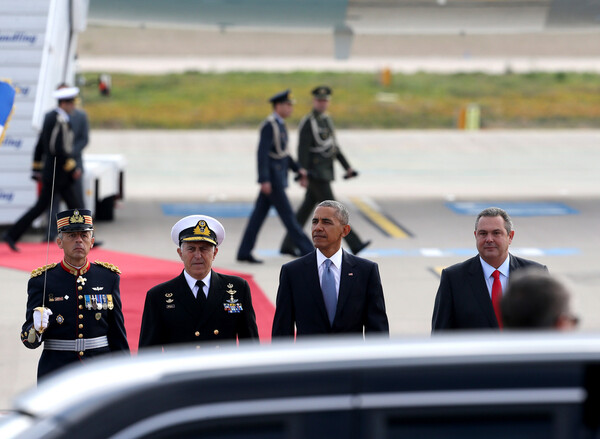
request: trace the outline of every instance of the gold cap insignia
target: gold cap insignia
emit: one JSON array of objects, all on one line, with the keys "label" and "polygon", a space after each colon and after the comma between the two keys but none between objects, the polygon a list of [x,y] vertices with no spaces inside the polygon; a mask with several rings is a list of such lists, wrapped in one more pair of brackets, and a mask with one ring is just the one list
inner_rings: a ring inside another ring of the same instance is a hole
[{"label": "gold cap insignia", "polygon": [[80,214],[78,210],[75,210],[73,214],[70,218],[69,222],[72,224],[84,223],[84,217],[81,215]]},{"label": "gold cap insignia", "polygon": [[200,220],[197,224],[193,231],[194,235],[209,236],[210,236],[210,230],[207,224],[204,220]]}]

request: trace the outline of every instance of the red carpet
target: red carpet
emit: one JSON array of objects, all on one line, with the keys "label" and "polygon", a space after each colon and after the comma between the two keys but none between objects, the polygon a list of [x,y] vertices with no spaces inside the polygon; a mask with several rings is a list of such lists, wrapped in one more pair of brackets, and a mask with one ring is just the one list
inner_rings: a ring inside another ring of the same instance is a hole
[{"label": "red carpet", "polygon": [[[183,270],[182,262],[171,261],[125,253],[117,252],[100,247],[92,249],[88,257],[91,262],[98,260],[116,265],[121,271],[121,293],[125,323],[129,343],[132,351],[137,351],[142,314],[146,292],[152,287],[176,276]],[[19,270],[30,271],[46,264],[46,243],[19,243],[20,252],[16,253],[10,250],[6,244],[0,244],[0,266]],[[215,267],[215,271],[225,274],[237,275],[245,279],[250,285],[260,338],[261,342],[269,342],[274,312],[274,306],[249,274],[223,270]],[[49,263],[59,262],[63,255],[62,250],[55,245],[50,245]],[[26,295],[26,282],[24,281],[22,293]]]}]

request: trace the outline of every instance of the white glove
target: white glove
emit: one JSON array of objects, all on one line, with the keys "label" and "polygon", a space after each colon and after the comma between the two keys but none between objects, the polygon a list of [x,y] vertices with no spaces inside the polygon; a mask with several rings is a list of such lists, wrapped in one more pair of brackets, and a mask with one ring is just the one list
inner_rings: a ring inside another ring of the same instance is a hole
[{"label": "white glove", "polygon": [[43,333],[48,326],[49,321],[49,317],[54,313],[48,308],[40,307],[34,308],[33,316],[34,326],[35,330],[39,333]]}]

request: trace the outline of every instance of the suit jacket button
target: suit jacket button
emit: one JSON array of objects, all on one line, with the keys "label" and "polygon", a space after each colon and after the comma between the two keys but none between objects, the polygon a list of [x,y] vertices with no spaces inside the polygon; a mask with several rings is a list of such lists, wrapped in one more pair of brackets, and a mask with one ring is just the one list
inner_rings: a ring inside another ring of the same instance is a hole
[{"label": "suit jacket button", "polygon": [[79,356],[83,356],[84,354],[83,350],[82,352],[81,350],[79,353]]},{"label": "suit jacket button", "polygon": [[217,329],[214,330],[214,335],[218,335],[219,334],[219,330]]},{"label": "suit jacket button", "polygon": [[196,331],[195,334],[196,337],[200,336],[200,332],[198,331]]},{"label": "suit jacket button", "polygon": [[78,326],[80,330],[81,329],[83,328],[83,324],[79,324]]},{"label": "suit jacket button", "polygon": [[83,309],[83,305],[80,304],[78,307],[79,309]]},{"label": "suit jacket button", "polygon": [[79,314],[78,317],[79,319],[83,319],[83,315],[81,314]]},{"label": "suit jacket button", "polygon": [[84,299],[83,298],[83,295],[79,295],[78,298],[80,300]]},{"label": "suit jacket button", "polygon": [[79,338],[83,338],[83,334],[79,334],[78,337]]}]

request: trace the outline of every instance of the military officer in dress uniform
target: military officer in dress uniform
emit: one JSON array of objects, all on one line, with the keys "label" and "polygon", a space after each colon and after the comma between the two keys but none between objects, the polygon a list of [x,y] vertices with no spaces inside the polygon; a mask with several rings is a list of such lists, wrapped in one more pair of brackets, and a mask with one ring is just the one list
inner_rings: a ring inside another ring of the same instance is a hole
[{"label": "military officer in dress uniform", "polygon": [[[299,126],[298,160],[301,166],[307,170],[308,176],[308,185],[303,202],[296,214],[297,221],[302,227],[311,216],[316,205],[322,201],[334,199],[331,183],[334,179],[334,160],[338,160],[346,171],[345,179],[354,177],[358,174],[351,166],[341,151],[336,139],[332,120],[327,113],[332,93],[331,87],[326,86],[319,86],[312,90],[313,100],[313,110],[303,118]],[[352,229],[345,239],[353,254],[357,254],[370,244],[370,240],[364,243]],[[281,253],[296,256],[301,255],[288,232],[280,248]]]},{"label": "military officer in dress uniform", "polygon": [[21,332],[21,340],[27,348],[35,349],[44,343],[44,349],[38,364],[38,379],[69,363],[84,362],[89,358],[111,352],[129,352],[121,305],[119,269],[113,265],[97,261],[90,263],[87,256],[94,243],[92,216],[90,210],[74,209],[57,213],[58,236],[55,243],[64,251],[64,259],[59,263],[53,263],[34,270],[28,285],[28,297],[26,319]]},{"label": "military officer in dress uniform", "polygon": [[310,240],[305,234],[294,216],[292,208],[285,191],[288,183],[288,169],[292,169],[300,178],[301,184],[306,185],[306,171],[302,168],[291,158],[287,147],[288,137],[284,119],[291,115],[293,108],[293,100],[289,89],[270,97],[274,112],[262,123],[258,151],[258,181],[260,185],[260,191],[242,239],[237,256],[237,260],[253,263],[262,263],[251,254],[259,232],[271,206],[275,207],[293,243],[299,250],[300,254],[306,254],[312,252],[314,248]]},{"label": "military officer in dress uniform", "polygon": [[13,225],[3,234],[3,239],[13,251],[18,251],[17,242],[37,217],[43,213],[51,204],[53,191],[60,194],[62,198],[70,209],[82,206],[84,201],[75,190],[74,182],[81,177],[81,171],[74,157],[73,146],[73,132],[70,119],[75,107],[75,99],[79,92],[78,87],[65,87],[55,91],[54,96],[58,101],[59,106],[45,115],[42,130],[35,148],[32,178],[42,182],[40,194],[35,204]]},{"label": "military officer in dress uniform", "polygon": [[142,319],[139,347],[160,346],[164,348],[171,344],[192,343],[197,347],[218,347],[227,343],[234,343],[238,340],[247,339],[258,341],[258,332],[248,283],[240,277],[221,274],[212,270],[212,264],[225,237],[225,231],[220,222],[210,216],[198,215],[191,215],[180,220],[172,227],[171,238],[178,247],[177,252],[184,265],[184,269],[180,275],[175,278],[154,287],[147,292]]}]

